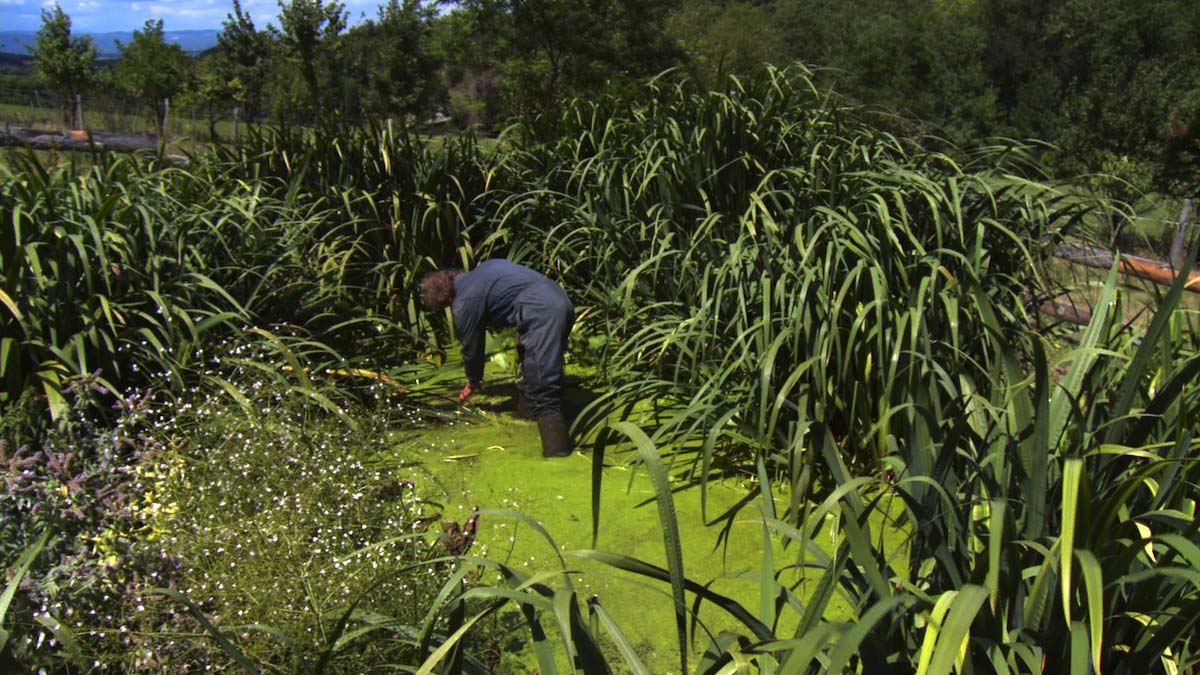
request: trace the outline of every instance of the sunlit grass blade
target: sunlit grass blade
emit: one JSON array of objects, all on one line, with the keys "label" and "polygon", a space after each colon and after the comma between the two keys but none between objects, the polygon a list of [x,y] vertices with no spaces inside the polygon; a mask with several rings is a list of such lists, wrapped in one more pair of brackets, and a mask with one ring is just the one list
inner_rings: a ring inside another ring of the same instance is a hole
[{"label": "sunlit grass blade", "polygon": [[618,624],[601,604],[598,598],[594,597],[588,600],[589,610],[598,618],[603,629],[619,652],[630,672],[636,675],[650,675],[650,670],[645,666],[633,645]]},{"label": "sunlit grass blade", "polygon": [[[703,585],[688,579],[683,580],[686,589],[719,607],[736,619],[754,634],[758,639],[767,640],[773,639],[773,634],[768,626],[759,620],[733,599],[710,590]],[[670,571],[646,562],[620,554],[591,550],[569,551],[567,555],[598,561],[616,568],[668,583],[672,580]]]},{"label": "sunlit grass blade", "polygon": [[687,606],[684,594],[686,577],[683,565],[682,551],[677,521],[670,483],[656,447],[640,428],[630,423],[621,422],[614,425],[614,429],[623,433],[633,441],[654,487],[669,574],[673,597],[682,672],[687,672]]},{"label": "sunlit grass blade", "polygon": [[44,532],[37,540],[20,555],[9,572],[10,578],[3,591],[0,595],[0,653],[2,653],[11,635],[10,631],[4,627],[10,604],[26,574],[45,545],[49,537],[50,532]]},{"label": "sunlit grass blade", "polygon": [[927,673],[934,675],[949,675],[952,671],[963,672],[963,660],[972,654],[969,645],[970,629],[976,615],[989,595],[986,588],[969,584],[961,588],[951,602],[936,643]]},{"label": "sunlit grass blade", "polygon": [[1063,463],[1062,500],[1062,528],[1059,540],[1058,550],[1060,565],[1062,608],[1066,621],[1071,624],[1073,594],[1072,581],[1072,572],[1074,564],[1074,544],[1082,475],[1084,464],[1084,458],[1068,458]]}]

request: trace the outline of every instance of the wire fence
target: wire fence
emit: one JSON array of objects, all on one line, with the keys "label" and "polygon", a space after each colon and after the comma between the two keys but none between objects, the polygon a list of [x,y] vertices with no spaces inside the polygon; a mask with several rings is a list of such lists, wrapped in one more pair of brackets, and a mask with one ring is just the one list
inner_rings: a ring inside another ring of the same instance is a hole
[{"label": "wire fence", "polygon": [[[79,101],[66,100],[51,90],[19,81],[0,79],[0,126],[28,128],[61,131],[75,128],[121,134],[158,134],[158,117],[162,115],[163,103],[153,105],[149,102],[135,100],[115,92],[99,90],[82,95]],[[232,104],[208,105],[181,98],[171,100],[167,106],[167,137],[175,141],[232,140],[234,133],[234,114]],[[81,123],[75,121],[76,109],[82,118]]]}]

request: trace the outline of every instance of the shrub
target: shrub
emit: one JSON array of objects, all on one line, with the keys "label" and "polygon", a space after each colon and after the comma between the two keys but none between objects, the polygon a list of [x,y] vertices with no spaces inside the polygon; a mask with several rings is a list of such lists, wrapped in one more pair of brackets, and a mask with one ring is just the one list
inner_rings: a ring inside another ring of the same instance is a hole
[{"label": "shrub", "polygon": [[[351,672],[403,661],[415,651],[414,640],[432,597],[449,572],[437,528],[427,529],[440,517],[438,506],[419,499],[416,487],[424,479],[419,458],[397,459],[390,454],[394,434],[422,420],[419,411],[393,396],[395,388],[385,383],[366,388],[356,397],[319,382],[304,384],[299,376],[273,376],[257,349],[237,347],[210,372],[225,385],[207,387],[160,410],[154,438],[170,449],[155,466],[164,477],[160,498],[171,506],[144,541],[161,555],[180,560],[172,588],[180,594],[157,598],[157,610],[200,612],[215,628],[206,640],[168,630],[153,638],[154,645],[186,643],[191,647],[185,659],[158,664],[170,669],[210,662],[221,668],[235,667],[237,659],[310,671]],[[222,647],[221,638],[236,644],[234,651]]]},{"label": "shrub", "polygon": [[[71,404],[65,419],[42,434],[12,442],[20,436],[13,432],[15,415],[6,417],[5,432],[0,439],[0,467],[5,489],[0,495],[0,559],[10,563],[29,550],[34,555],[10,609],[14,631],[1,660],[27,668],[63,666],[63,659],[82,666],[84,653],[113,638],[108,650],[133,639],[129,631],[139,590],[146,579],[165,579],[172,566],[172,556],[147,555],[138,545],[163,507],[156,494],[161,478],[152,468],[162,448],[145,434],[151,407],[144,397],[132,395],[114,400],[115,424],[95,422],[96,401],[115,399],[91,377],[74,379],[62,391]],[[40,418],[40,408],[25,411]]]}]

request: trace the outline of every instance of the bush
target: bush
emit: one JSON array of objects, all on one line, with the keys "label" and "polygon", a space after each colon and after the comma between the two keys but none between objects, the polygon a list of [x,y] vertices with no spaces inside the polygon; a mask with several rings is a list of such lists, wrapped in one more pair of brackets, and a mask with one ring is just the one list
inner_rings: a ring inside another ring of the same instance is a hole
[{"label": "bush", "polygon": [[[56,425],[37,435],[19,432],[21,406],[10,407],[0,439],[0,467],[5,489],[0,495],[0,560],[10,563],[27,551],[32,551],[38,538],[46,536],[21,584],[11,609],[14,634],[0,660],[19,663],[26,668],[61,666],[63,657],[80,665],[83,651],[120,650],[134,644],[130,627],[136,615],[140,588],[147,579],[165,580],[174,564],[170,554],[150,555],[139,546],[163,506],[155,497],[161,476],[152,468],[162,448],[144,433],[151,414],[149,402],[137,394],[114,400],[115,424],[96,420],[95,414],[98,401],[114,401],[113,395],[90,378],[75,378],[62,392],[70,401],[69,414]],[[41,418],[41,409],[31,407],[26,413]]]},{"label": "bush", "polygon": [[[285,665],[299,669],[350,672],[409,660],[415,652],[414,641],[431,600],[449,572],[436,527],[428,531],[440,510],[416,496],[423,477],[418,458],[395,458],[389,453],[395,432],[419,421],[419,411],[387,395],[396,391],[387,383],[368,388],[355,399],[333,386],[301,385],[302,378],[273,378],[251,349],[236,347],[231,355],[251,365],[220,373],[225,384],[236,383],[237,398],[222,386],[203,389],[161,410],[154,438],[170,449],[155,466],[164,478],[160,498],[169,506],[145,543],[181,562],[172,586],[182,595],[159,599],[157,609],[193,607],[236,645],[236,652],[251,663]],[[236,663],[212,632],[208,641],[168,632],[154,638],[156,644],[191,643],[186,659],[159,664],[171,670],[211,662],[227,669]]]}]

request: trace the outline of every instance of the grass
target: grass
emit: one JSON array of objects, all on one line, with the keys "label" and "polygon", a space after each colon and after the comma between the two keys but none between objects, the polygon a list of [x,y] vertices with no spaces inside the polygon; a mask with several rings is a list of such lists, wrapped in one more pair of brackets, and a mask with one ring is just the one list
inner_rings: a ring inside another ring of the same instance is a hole
[{"label": "grass", "polygon": [[[155,134],[155,125],[147,115],[95,111],[84,108],[85,126],[90,129],[119,133]],[[55,109],[9,104],[0,104],[0,125],[7,125],[47,129],[63,129],[62,115]],[[180,140],[186,139],[207,140],[209,136],[208,119],[177,115],[169,120],[169,135]],[[232,120],[222,119],[216,122],[216,131],[220,138],[231,138],[233,130]]]},{"label": "grass", "polygon": [[[1116,223],[1124,223],[1115,244],[1127,253],[1163,260],[1169,259],[1171,245],[1183,210],[1183,200],[1177,197],[1152,192],[1141,195],[1128,204],[1114,204],[1115,209],[1092,212],[1081,221],[1082,231],[1092,240],[1107,248],[1113,244],[1113,228]],[[1191,233],[1195,237],[1197,218],[1193,212]],[[1080,195],[1088,194],[1084,188],[1078,188]]]},{"label": "grass", "polygon": [[61,113],[53,109],[41,108],[30,105],[0,104],[0,122],[6,125],[41,128],[57,128],[63,124]]},{"label": "grass", "polygon": [[[1131,253],[1164,260],[1169,258],[1171,246],[1183,208],[1182,200],[1164,195],[1152,193],[1143,196],[1132,205],[1133,219],[1123,230],[1119,242],[1121,247]],[[1194,237],[1197,233],[1197,214],[1193,213],[1191,219],[1191,227],[1190,234]]]},{"label": "grass", "polygon": [[[168,149],[178,152],[199,150],[211,142],[208,119],[177,115],[168,120]],[[0,127],[13,126],[51,130],[65,129],[60,112],[53,109],[0,103]],[[90,113],[85,109],[85,127],[94,131],[155,135],[155,126],[148,116],[119,113]],[[232,142],[234,132],[232,119],[218,119],[215,124],[215,131],[219,142]],[[502,143],[498,138],[482,137],[478,140],[482,148],[489,152],[495,151]],[[427,143],[440,140],[449,134],[435,131],[421,136]],[[46,157],[46,166],[53,166],[62,160],[57,154]],[[240,126],[239,136],[245,137],[249,125],[244,120]],[[255,126],[270,126],[270,124],[259,124]]]}]

